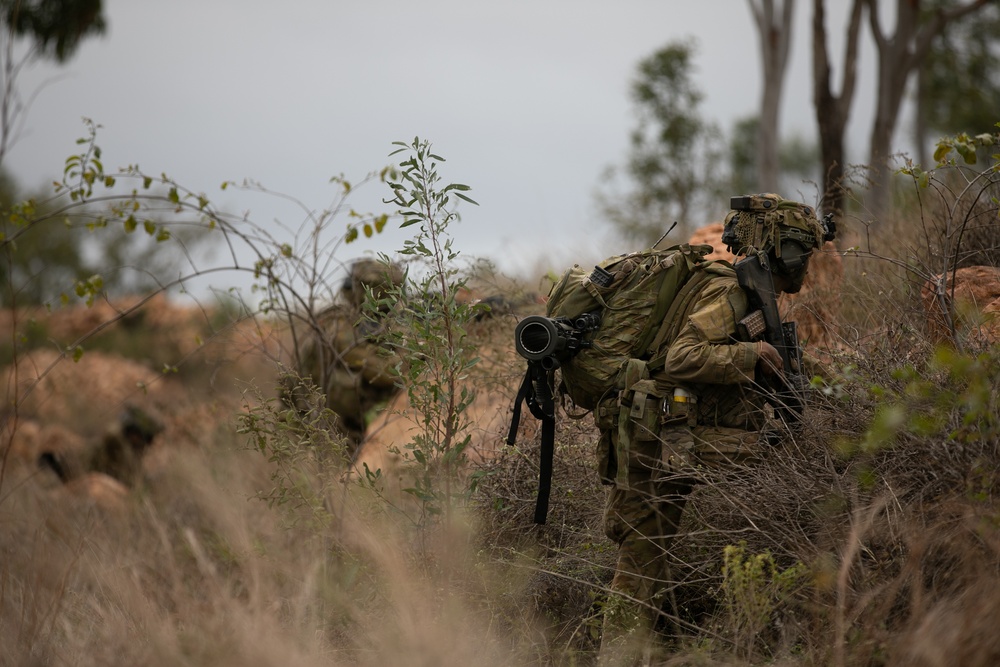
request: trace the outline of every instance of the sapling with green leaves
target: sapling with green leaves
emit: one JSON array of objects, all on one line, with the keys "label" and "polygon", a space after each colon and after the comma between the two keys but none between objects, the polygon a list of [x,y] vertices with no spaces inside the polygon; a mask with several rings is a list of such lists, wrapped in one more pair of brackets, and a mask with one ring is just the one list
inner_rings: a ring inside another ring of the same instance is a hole
[{"label": "sapling with green leaves", "polygon": [[[407,283],[381,299],[392,299],[395,315],[383,335],[385,343],[396,351],[401,362],[396,369],[399,381],[406,389],[413,414],[420,416],[418,433],[398,451],[413,481],[405,490],[419,501],[420,513],[415,519],[418,525],[426,525],[441,517],[448,521],[456,504],[466,500],[471,488],[461,478],[471,437],[467,412],[476,395],[466,379],[478,360],[475,347],[467,338],[466,327],[482,307],[463,302],[456,296],[467,285],[448,229],[461,219],[456,206],[460,201],[477,204],[465,194],[471,189],[464,184],[443,182],[438,170],[445,160],[433,152],[429,142],[416,138],[411,143],[397,142],[393,154],[405,156],[388,180],[393,195],[387,200],[403,218],[401,227],[416,227],[416,233],[399,252],[409,261]],[[370,295],[366,309],[373,318],[386,305]]]}]

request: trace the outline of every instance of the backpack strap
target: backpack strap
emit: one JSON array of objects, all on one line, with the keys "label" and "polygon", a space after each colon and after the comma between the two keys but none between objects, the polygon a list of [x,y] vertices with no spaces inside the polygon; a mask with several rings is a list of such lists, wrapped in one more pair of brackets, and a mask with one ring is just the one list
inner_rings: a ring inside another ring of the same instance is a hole
[{"label": "backpack strap", "polygon": [[[671,304],[651,345],[652,350],[662,350],[664,344],[672,343],[679,333],[683,324],[681,315],[687,311],[705,286],[712,278],[727,274],[726,270],[720,271],[709,270],[710,265],[714,270],[714,262],[703,262],[695,265],[691,277],[679,291]],[[648,365],[651,371],[661,369],[665,361],[666,354],[664,350],[651,360]],[[720,265],[721,269],[726,265]]]},{"label": "backpack strap", "polygon": [[[676,293],[670,280],[664,279],[659,290],[654,308],[650,315],[650,322],[668,323],[679,312],[677,305],[679,300],[685,300],[684,295],[689,292],[688,287],[696,277],[701,273],[700,269],[708,263],[703,258],[705,254],[712,251],[711,246],[682,244],[669,249],[676,252],[673,256],[673,261],[684,261],[687,265],[686,269],[690,275],[684,285]],[[644,357],[649,349],[657,349],[662,340],[662,332],[651,326],[636,347],[635,357]]]}]

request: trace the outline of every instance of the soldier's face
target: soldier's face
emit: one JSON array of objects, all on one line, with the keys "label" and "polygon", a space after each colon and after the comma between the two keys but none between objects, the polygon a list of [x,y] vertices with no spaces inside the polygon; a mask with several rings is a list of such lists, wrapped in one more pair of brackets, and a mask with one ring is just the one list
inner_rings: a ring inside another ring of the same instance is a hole
[{"label": "soldier's face", "polygon": [[775,281],[775,289],[787,293],[798,293],[802,286],[807,272],[808,264],[812,251],[796,241],[792,240],[783,240],[781,246],[781,253],[777,256],[772,255],[773,264],[776,277],[781,279]]},{"label": "soldier's face", "polygon": [[805,257],[800,267],[794,270],[789,272],[784,276],[785,280],[785,286],[781,291],[792,294],[798,293],[801,289],[808,269],[808,257]]}]

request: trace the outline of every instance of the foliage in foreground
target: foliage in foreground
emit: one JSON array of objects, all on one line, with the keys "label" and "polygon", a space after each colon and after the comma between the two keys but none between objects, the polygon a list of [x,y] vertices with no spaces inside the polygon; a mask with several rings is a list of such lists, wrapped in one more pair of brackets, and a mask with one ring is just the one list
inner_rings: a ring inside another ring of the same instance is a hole
[{"label": "foliage in foreground", "polygon": [[[475,313],[453,299],[462,283],[446,243],[431,241],[436,213],[421,209],[415,253],[431,261],[425,282],[411,282],[397,303],[420,297],[409,321],[389,338],[415,364],[398,369],[413,385],[425,429],[401,455],[408,490],[393,496],[380,476],[349,472],[322,414],[293,415],[270,398],[274,378],[233,366],[215,390],[168,375],[172,441],[144,485],[110,508],[43,480],[35,468],[10,456],[16,420],[6,420],[0,498],[0,642],[15,664],[93,665],[393,664],[592,664],[615,553],[600,527],[605,492],[592,469],[593,426],[561,414],[550,517],[544,528],[530,524],[537,479],[538,437],[527,422],[518,445],[480,463],[464,460],[470,390],[518,378],[523,365],[508,351],[499,353],[483,376],[484,341],[513,329],[510,316],[473,326]],[[1000,503],[995,462],[1000,456],[1000,354],[995,347],[933,347],[913,314],[897,308],[901,282],[866,292],[865,312],[883,314],[831,357],[839,373],[810,406],[804,428],[747,466],[704,470],[686,509],[683,535],[675,542],[672,583],[656,658],[662,664],[936,665],[943,659],[970,665],[992,664],[1000,653],[990,621],[1000,612]],[[279,254],[258,266],[272,307],[287,302]],[[414,194],[434,180],[411,171],[401,203],[434,201]],[[244,394],[233,391],[233,377],[259,378]],[[140,320],[134,336],[149,336]],[[87,405],[68,420],[83,419]]]}]

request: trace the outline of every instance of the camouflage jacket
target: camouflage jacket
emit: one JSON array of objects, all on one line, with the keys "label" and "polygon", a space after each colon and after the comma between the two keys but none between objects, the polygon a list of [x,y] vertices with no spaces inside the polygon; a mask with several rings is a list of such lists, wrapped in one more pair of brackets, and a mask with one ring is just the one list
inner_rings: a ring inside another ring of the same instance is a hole
[{"label": "camouflage jacket", "polygon": [[[326,396],[326,406],[340,418],[342,428],[351,440],[359,440],[364,432],[368,412],[394,397],[400,391],[395,383],[393,369],[399,358],[377,342],[376,337],[369,333],[367,323],[360,320],[360,312],[346,305],[337,305],[321,313],[318,318],[319,331],[311,333],[303,344],[296,369],[299,376],[311,379]],[[285,386],[286,400],[295,403],[303,403],[293,386]]]},{"label": "camouflage jacket", "polygon": [[664,367],[651,377],[663,390],[663,395],[670,396],[674,387],[682,386],[697,398],[698,425],[754,430],[760,429],[764,424],[763,398],[752,389],[755,367],[759,357],[756,344],[737,340],[737,322],[747,314],[749,306],[747,297],[734,276],[717,276],[708,282],[684,316],[685,320],[677,336],[665,351]]}]

